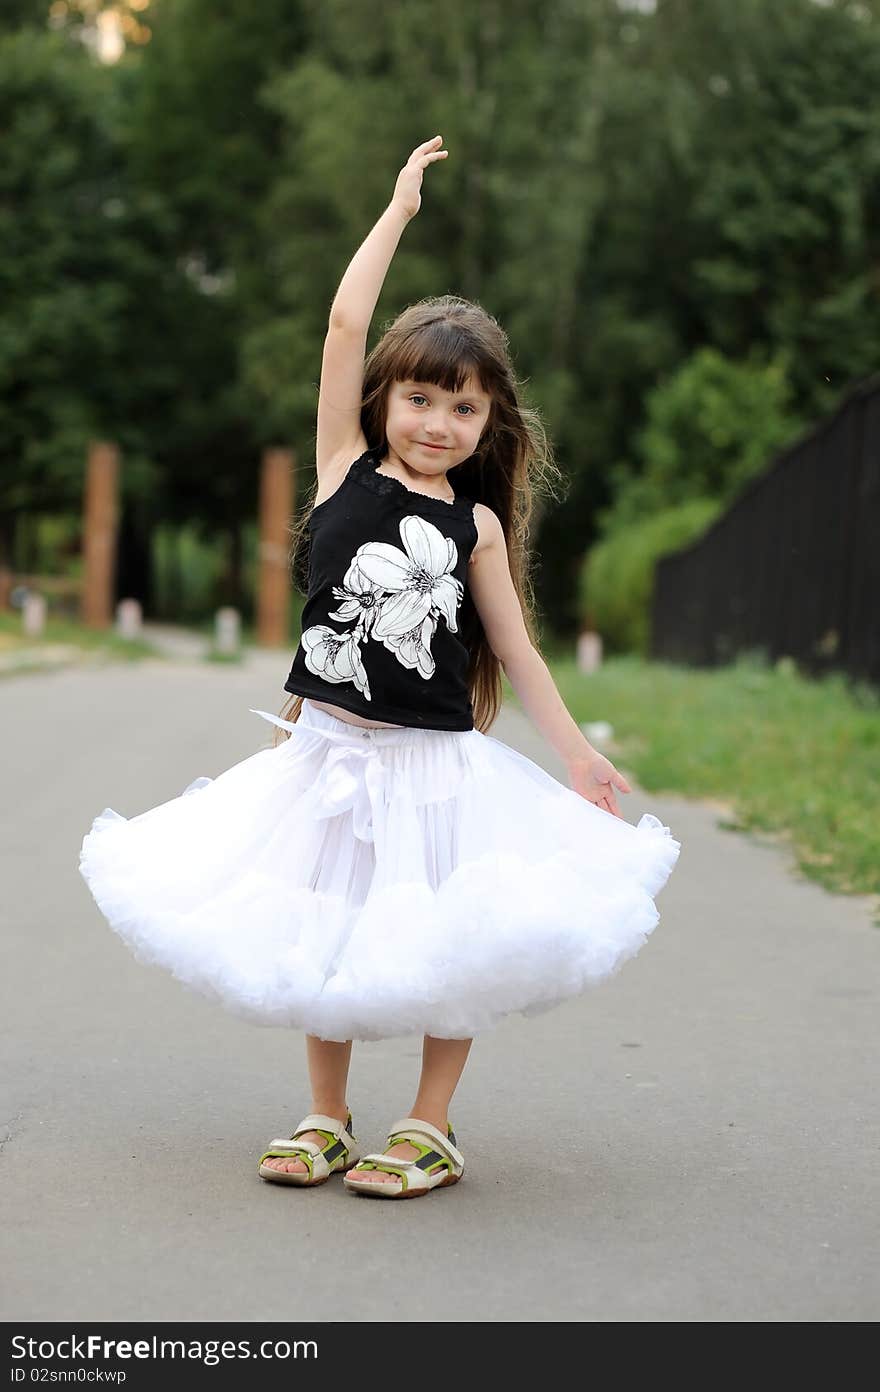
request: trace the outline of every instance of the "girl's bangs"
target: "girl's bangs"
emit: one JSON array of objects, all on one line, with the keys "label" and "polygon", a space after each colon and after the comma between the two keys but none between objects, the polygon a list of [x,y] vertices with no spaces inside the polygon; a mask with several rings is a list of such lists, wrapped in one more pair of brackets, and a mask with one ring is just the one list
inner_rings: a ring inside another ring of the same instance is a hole
[{"label": "girl's bangs", "polygon": [[397,381],[411,380],[432,384],[450,392],[460,392],[469,375],[474,374],[483,390],[490,391],[472,340],[458,328],[447,321],[433,323],[417,330],[399,347],[394,366],[394,376]]}]

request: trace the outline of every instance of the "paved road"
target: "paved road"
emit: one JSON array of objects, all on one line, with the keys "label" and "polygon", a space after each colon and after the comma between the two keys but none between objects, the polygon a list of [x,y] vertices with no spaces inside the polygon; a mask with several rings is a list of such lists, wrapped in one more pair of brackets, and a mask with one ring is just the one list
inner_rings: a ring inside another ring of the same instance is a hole
[{"label": "paved road", "polygon": [[[269,1138],[293,1126],[308,1104],[301,1035],[247,1024],[135,960],[104,923],[75,867],[83,832],[105,804],[131,816],[257,750],[272,733],[247,707],[278,709],[287,654],[253,653],[241,668],[169,660],[14,677],[0,683],[4,744],[2,1085],[2,1318],[6,1320],[277,1320],[862,1321],[877,1319],[877,1008],[880,944],[868,900],[833,896],[795,877],[786,850],[721,829],[713,807],[637,792],[620,798],[628,821],[653,810],[684,844],[678,867],[658,900],[662,921],[647,948],[610,983],[535,1020],[512,1018],[475,1045],[452,1112],[469,1171],[463,1183],[412,1205],[356,1199],[335,1181],[309,1192],[259,1183],[254,1161]],[[417,1039],[356,1045],[350,1094],[359,1136],[372,1149],[411,1100],[418,1063]],[[561,774],[551,754],[514,712],[505,711],[494,732]]]}]

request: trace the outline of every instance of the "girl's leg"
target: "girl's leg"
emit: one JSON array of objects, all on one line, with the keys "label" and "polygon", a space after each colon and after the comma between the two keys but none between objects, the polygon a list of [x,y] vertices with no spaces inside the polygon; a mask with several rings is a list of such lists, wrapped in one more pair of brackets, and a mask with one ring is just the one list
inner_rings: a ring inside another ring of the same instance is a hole
[{"label": "girl's leg", "polygon": [[[471,1039],[451,1040],[425,1036],[423,1043],[422,1069],[417,1096],[409,1115],[432,1124],[446,1134],[449,1104],[462,1074],[472,1043]],[[390,1148],[388,1155],[408,1159],[415,1159],[420,1152],[408,1142],[400,1142]],[[393,1181],[395,1177],[381,1171],[357,1170],[357,1179],[380,1183]]]},{"label": "girl's leg", "polygon": [[[312,1094],[311,1112],[329,1115],[345,1123],[348,1113],[346,1091],[352,1046],[352,1040],[344,1043],[322,1040],[314,1036],[306,1035],[308,1065]],[[289,1172],[303,1172],[308,1169],[303,1161],[275,1158],[264,1161],[268,1167]],[[300,1138],[322,1144],[324,1139],[316,1132],[307,1132]]]}]

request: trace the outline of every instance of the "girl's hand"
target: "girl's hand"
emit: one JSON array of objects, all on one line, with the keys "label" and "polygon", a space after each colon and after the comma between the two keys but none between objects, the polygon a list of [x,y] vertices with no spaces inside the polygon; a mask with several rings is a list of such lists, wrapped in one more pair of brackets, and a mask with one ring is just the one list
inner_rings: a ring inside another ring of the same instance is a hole
[{"label": "girl's hand", "polygon": [[439,135],[413,150],[406,164],[399,173],[391,203],[401,211],[408,220],[412,218],[418,213],[421,203],[420,191],[424,169],[436,160],[446,158],[449,151],[439,148],[443,138]]},{"label": "girl's hand", "polygon": [[620,817],[613,789],[614,785],[625,794],[633,791],[623,776],[608,759],[596,750],[592,751],[568,763],[568,770],[573,790],[603,810]]}]

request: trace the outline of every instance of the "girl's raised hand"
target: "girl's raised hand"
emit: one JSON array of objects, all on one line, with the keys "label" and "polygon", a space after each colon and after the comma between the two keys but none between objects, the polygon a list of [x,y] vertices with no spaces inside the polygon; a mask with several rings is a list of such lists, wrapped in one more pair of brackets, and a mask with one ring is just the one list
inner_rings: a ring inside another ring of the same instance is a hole
[{"label": "girl's raised hand", "polygon": [[409,219],[413,218],[419,211],[421,203],[420,191],[424,169],[433,162],[448,157],[448,151],[440,148],[443,136],[437,135],[432,139],[415,148],[398,176],[391,202]]},{"label": "girl's raised hand", "polygon": [[569,763],[568,770],[572,789],[603,810],[621,817],[614,795],[614,787],[627,794],[632,791],[626,780],[609,760],[595,749],[590,753]]}]

